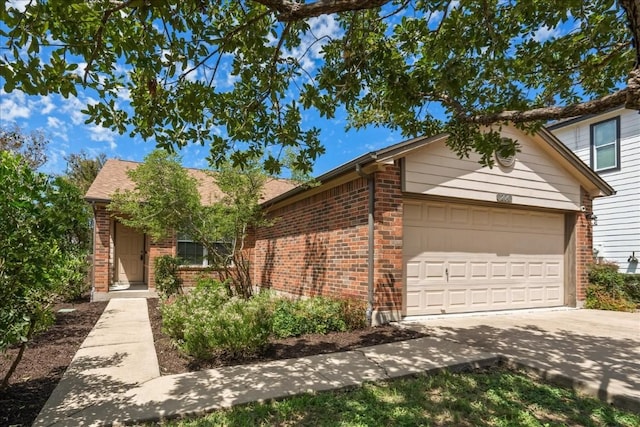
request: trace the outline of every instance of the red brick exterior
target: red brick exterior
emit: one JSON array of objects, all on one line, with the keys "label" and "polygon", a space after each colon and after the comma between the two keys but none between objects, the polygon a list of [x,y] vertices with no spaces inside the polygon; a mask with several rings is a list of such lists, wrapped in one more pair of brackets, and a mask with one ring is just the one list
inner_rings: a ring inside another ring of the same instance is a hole
[{"label": "red brick exterior", "polygon": [[[319,295],[355,298],[366,301],[368,293],[368,226],[369,186],[367,178],[357,177],[352,180],[273,211],[268,214],[275,221],[273,225],[257,230],[254,252],[253,279],[257,285],[296,295]],[[375,242],[374,275],[375,302],[374,309],[387,310],[400,310],[402,301],[402,199],[399,167],[389,165],[385,171],[374,173],[375,190],[374,238]]]},{"label": "red brick exterior", "polygon": [[586,288],[588,284],[588,276],[589,266],[594,263],[593,248],[593,227],[590,219],[587,218],[587,214],[592,213],[592,200],[587,192],[581,189],[582,205],[585,209],[585,213],[581,212],[577,213],[575,234],[576,236],[576,298],[578,302],[586,300]]},{"label": "red brick exterior", "polygon": [[175,237],[171,237],[158,242],[154,242],[149,238],[147,236],[147,253],[145,265],[145,280],[149,289],[155,289],[155,273],[154,269],[155,261],[157,257],[169,255],[170,256],[176,256],[177,250],[177,242]]},{"label": "red brick exterior", "polygon": [[182,285],[184,288],[195,287],[199,279],[203,277],[209,277],[220,278],[217,272],[203,267],[197,266],[181,266],[178,271],[178,276],[182,281]]},{"label": "red brick exterior", "polygon": [[111,269],[112,258],[111,253],[111,220],[105,205],[96,205],[94,211],[94,237],[93,272],[94,288],[95,292],[108,292],[109,286],[112,278]]},{"label": "red brick exterior", "polygon": [[375,173],[375,227],[374,231],[375,253],[375,301],[374,308],[385,311],[402,310],[403,283],[403,202],[401,188],[401,169],[397,166],[387,166],[386,171]]},{"label": "red brick exterior", "polygon": [[297,295],[319,295],[346,296],[365,299],[367,294],[367,254],[368,192],[367,179],[358,178],[351,181],[270,212],[268,217],[274,221],[274,225],[257,229],[254,253],[253,278],[258,286],[267,287]]}]

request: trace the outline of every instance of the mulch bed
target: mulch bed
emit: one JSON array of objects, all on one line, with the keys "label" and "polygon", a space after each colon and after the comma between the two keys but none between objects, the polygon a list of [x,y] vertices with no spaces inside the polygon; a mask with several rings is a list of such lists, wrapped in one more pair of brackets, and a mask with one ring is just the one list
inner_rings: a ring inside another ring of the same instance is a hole
[{"label": "mulch bed", "polygon": [[225,366],[238,365],[277,360],[303,357],[322,354],[346,351],[379,344],[408,340],[422,337],[427,335],[412,330],[402,329],[388,325],[341,333],[332,333],[324,335],[314,334],[304,335],[300,337],[283,339],[272,339],[264,353],[258,356],[240,359],[227,357],[219,355],[209,361],[198,361],[180,353],[167,336],[161,330],[162,322],[157,299],[149,299],[148,307],[158,360],[162,375],[169,375]]},{"label": "mulch bed", "polygon": [[[30,426],[37,416],[61,378],[76,352],[99,318],[106,306],[107,302],[94,302],[82,301],[57,306],[55,311],[65,308],[72,308],[76,310],[66,313],[57,313],[55,323],[50,329],[34,338],[28,347],[10,382],[9,387],[0,393],[0,426]],[[195,371],[209,368],[301,357],[327,353],[346,351],[362,347],[417,338],[425,336],[415,331],[399,329],[389,325],[344,333],[333,333],[325,335],[307,335],[295,338],[272,340],[264,354],[253,358],[235,359],[220,356],[206,362],[198,362],[181,354],[161,330],[161,320],[157,299],[148,299],[148,307],[160,369],[163,375],[168,375]],[[5,355],[0,355],[0,375],[3,377],[18,351],[18,348],[10,348]]]},{"label": "mulch bed", "polygon": [[[82,343],[95,324],[106,307],[106,303],[91,303],[87,300],[75,303],[61,304],[56,307],[56,311],[63,308],[71,308],[76,310],[68,313],[56,313],[56,322],[51,328],[34,338],[27,348],[20,363],[11,378],[8,388],[0,392],[0,426],[30,426],[61,378],[64,372]],[[0,354],[0,375],[3,379],[19,349],[11,347],[4,355]]]}]

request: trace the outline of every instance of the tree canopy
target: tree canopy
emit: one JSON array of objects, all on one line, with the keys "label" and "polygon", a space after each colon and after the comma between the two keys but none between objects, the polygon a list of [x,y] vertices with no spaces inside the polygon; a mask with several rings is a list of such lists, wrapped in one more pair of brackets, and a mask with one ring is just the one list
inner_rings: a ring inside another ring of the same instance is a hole
[{"label": "tree canopy", "polygon": [[10,345],[19,344],[21,349],[0,384],[0,390],[6,386],[22,356],[27,343],[35,333],[46,328],[53,319],[52,306],[61,297],[76,298],[86,291],[86,255],[89,249],[82,244],[90,232],[90,212],[78,189],[61,177],[53,179],[32,169],[27,161],[18,154],[7,151],[0,151],[0,210],[2,217],[0,224],[0,353],[5,351]]},{"label": "tree canopy", "polygon": [[29,134],[25,134],[17,125],[8,128],[0,127],[0,152],[3,151],[19,155],[19,159],[27,164],[32,169],[36,169],[46,163],[47,159],[46,147],[49,142],[45,137],[43,131],[35,131]]},{"label": "tree canopy", "polygon": [[640,0],[327,0],[305,1],[281,0],[91,0],[30,0],[23,11],[7,2],[2,13],[2,35],[6,42],[0,62],[5,91],[20,90],[30,94],[75,94],[80,87],[97,91],[100,101],[87,106],[88,122],[154,139],[160,147],[178,148],[193,140],[210,146],[210,160],[217,165],[229,158],[237,165],[262,157],[269,172],[278,172],[283,149],[296,148],[295,168],[307,171],[322,150],[318,128],[308,125],[303,118],[310,112],[329,120],[346,111],[349,127],[382,126],[401,131],[405,136],[450,132],[449,145],[461,156],[476,149],[487,164],[501,143],[497,132],[481,133],[481,127],[511,122],[531,130],[545,121],[602,111],[621,104],[640,110]]},{"label": "tree canopy", "polygon": [[94,157],[90,157],[88,153],[82,150],[78,153],[72,153],[64,157],[67,162],[67,167],[65,173],[65,177],[80,190],[82,194],[86,193],[98,174],[100,170],[106,162],[107,158],[106,154],[101,153]]}]

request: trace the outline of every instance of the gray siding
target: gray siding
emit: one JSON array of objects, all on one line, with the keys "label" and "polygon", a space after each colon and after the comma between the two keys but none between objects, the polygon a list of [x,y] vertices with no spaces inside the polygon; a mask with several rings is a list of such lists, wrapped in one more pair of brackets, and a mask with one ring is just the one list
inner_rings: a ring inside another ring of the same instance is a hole
[{"label": "gray siding", "polygon": [[616,190],[616,195],[595,199],[594,204],[594,213],[598,216],[597,224],[594,228],[594,248],[598,250],[600,256],[619,265],[621,272],[640,273],[640,266],[636,263],[627,263],[629,257],[633,252],[640,259],[640,116],[637,111],[622,109],[613,111],[551,131],[586,163],[590,166],[590,125],[616,116],[620,116],[620,138],[621,166],[619,171],[602,172],[600,175]]}]

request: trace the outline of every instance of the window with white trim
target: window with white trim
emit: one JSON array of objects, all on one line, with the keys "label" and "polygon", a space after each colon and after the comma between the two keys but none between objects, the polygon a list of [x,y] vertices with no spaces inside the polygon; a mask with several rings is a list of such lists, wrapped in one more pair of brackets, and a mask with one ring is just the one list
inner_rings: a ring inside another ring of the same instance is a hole
[{"label": "window with white trim", "polygon": [[208,266],[208,256],[207,249],[200,243],[185,235],[179,234],[177,240],[177,256],[180,258],[183,265],[195,265]]},{"label": "window with white trim", "polygon": [[591,125],[591,166],[595,171],[620,170],[620,118],[617,117],[597,123]]}]

